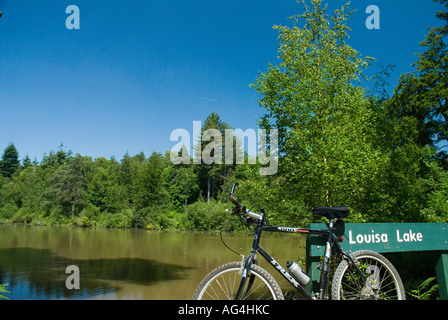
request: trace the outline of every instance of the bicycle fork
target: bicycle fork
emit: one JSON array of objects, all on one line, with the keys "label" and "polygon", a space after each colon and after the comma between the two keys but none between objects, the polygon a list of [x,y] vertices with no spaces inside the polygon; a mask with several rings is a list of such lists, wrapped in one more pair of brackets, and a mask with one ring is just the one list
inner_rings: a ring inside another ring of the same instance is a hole
[{"label": "bicycle fork", "polygon": [[[244,263],[244,267],[242,269],[242,275],[240,284],[237,292],[235,298],[235,300],[245,299],[250,291],[252,287],[254,281],[255,276],[250,274],[250,268],[255,258],[255,253],[251,253],[247,258]],[[246,282],[249,277],[249,282],[247,287],[243,295],[243,292]]]},{"label": "bicycle fork", "polygon": [[[256,253],[259,246],[259,240],[261,233],[262,227],[260,223],[258,223],[255,232],[254,240],[252,244],[251,254],[247,258],[244,264],[244,268],[242,270],[242,276],[241,280],[240,285],[236,294],[235,299],[238,300],[242,298],[245,299],[249,293],[253,285],[255,278],[256,277],[250,274],[250,268],[252,263],[256,263]],[[247,288],[244,293],[244,295],[242,295],[246,281],[249,276],[249,282]]]}]

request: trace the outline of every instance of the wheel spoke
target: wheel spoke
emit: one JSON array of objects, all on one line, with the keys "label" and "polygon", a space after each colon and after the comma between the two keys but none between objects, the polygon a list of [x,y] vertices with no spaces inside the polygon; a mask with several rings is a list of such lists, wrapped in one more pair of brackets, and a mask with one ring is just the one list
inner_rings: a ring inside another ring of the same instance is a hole
[{"label": "wheel spoke", "polygon": [[[241,262],[234,262],[219,267],[210,272],[199,285],[194,295],[194,299],[234,299],[239,288],[241,277]],[[252,265],[250,271],[252,279],[248,279],[243,290],[244,295],[241,299],[257,299],[261,300],[270,299],[283,299],[283,295],[281,290],[277,283],[268,272],[256,265]],[[249,282],[251,286],[249,289]]]},{"label": "wheel spoke", "polygon": [[[364,250],[353,253],[352,256],[358,267],[358,269],[346,260],[341,262],[335,272],[332,287],[332,295],[333,299],[381,299],[392,300],[405,299],[404,289],[400,278],[397,272],[390,262],[386,258],[379,254],[368,250]],[[359,272],[360,270],[364,275],[363,277]]]}]

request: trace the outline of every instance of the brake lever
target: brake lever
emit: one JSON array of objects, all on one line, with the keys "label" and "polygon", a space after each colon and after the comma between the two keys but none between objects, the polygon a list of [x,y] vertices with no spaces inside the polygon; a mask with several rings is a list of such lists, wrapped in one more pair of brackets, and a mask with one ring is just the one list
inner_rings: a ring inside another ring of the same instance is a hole
[{"label": "brake lever", "polygon": [[225,212],[231,212],[232,215],[236,215],[238,210],[238,209],[239,208],[235,207],[232,209],[225,209]]},{"label": "brake lever", "polygon": [[237,215],[241,212],[241,208],[239,207],[234,207],[232,210],[232,215]]}]

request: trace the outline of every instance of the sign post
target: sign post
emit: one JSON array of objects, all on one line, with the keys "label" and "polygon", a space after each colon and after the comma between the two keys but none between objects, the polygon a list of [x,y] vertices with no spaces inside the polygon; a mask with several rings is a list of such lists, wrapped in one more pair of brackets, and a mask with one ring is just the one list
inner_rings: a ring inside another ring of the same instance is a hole
[{"label": "sign post", "polygon": [[[343,250],[351,252],[362,250],[371,250],[380,253],[405,252],[414,251],[441,251],[448,250],[448,224],[442,223],[346,223],[343,228],[335,231],[338,236],[344,236],[344,242],[339,243]],[[307,272],[311,279],[309,285],[309,289],[314,292],[319,289],[320,273],[317,267],[320,261],[320,257],[324,255],[326,240],[318,236],[310,235],[307,239]],[[443,254],[436,267],[437,278],[439,286],[440,299],[444,300],[448,300],[448,254]],[[311,223],[309,229],[325,229],[326,225],[322,223]]]}]

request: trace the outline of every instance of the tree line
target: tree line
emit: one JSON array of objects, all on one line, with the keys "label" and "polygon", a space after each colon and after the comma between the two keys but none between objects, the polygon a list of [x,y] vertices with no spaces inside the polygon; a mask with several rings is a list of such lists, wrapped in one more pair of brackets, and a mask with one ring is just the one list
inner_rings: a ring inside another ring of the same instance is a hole
[{"label": "tree line", "polygon": [[[447,151],[448,129],[448,81],[446,37],[448,33],[448,14],[444,11],[437,11],[435,15],[447,23],[444,27],[430,28],[420,44],[423,52],[416,57],[413,71],[402,75],[391,96],[387,94],[388,78],[394,67],[389,66],[368,80],[364,71],[373,63],[373,58],[363,56],[349,45],[348,4],[330,14],[320,0],[300,1],[304,13],[291,17],[292,26],[273,26],[279,32],[278,65],[271,65],[257,76],[252,86],[262,97],[259,103],[265,112],[258,122],[261,129],[278,129],[279,163],[278,172],[271,176],[261,176],[257,164],[241,164],[173,164],[168,153],[124,155],[121,160],[89,157],[73,153],[62,146],[56,151],[50,151],[39,163],[26,157],[20,163],[18,151],[13,143],[7,146],[0,161],[0,221],[45,224],[72,224],[80,226],[131,227],[158,229],[211,230],[220,228],[227,218],[224,209],[231,207],[226,198],[232,181],[240,181],[235,196],[254,211],[263,206],[271,224],[288,225],[303,225],[314,220],[310,210],[315,206],[348,205],[352,212],[347,220],[354,222],[448,222],[448,156]],[[200,130],[213,128],[223,132],[231,126],[223,121],[217,113],[210,113]],[[448,7],[447,0],[434,0]],[[230,228],[240,228],[235,222]]]}]

